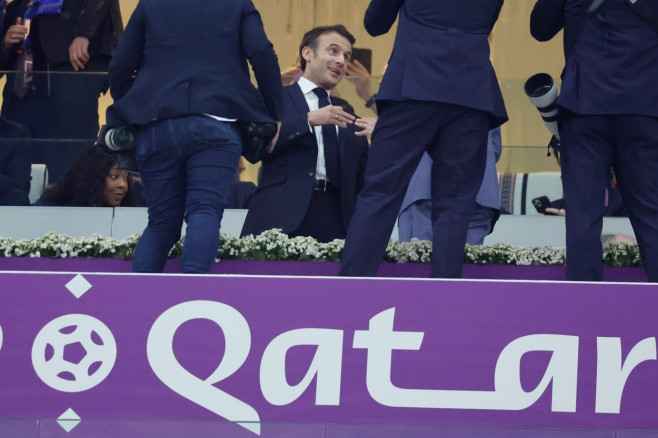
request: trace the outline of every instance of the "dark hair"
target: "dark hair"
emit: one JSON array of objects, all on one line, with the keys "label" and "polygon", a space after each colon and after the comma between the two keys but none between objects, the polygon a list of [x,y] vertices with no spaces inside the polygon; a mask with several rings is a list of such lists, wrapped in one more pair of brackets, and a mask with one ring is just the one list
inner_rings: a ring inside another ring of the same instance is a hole
[{"label": "dark hair", "polygon": [[[38,203],[44,205],[71,206],[83,206],[87,207],[100,206],[109,206],[104,194],[105,182],[111,168],[118,164],[120,168],[121,154],[107,150],[104,146],[95,145],[82,153],[72,165],[61,180],[46,189]],[[133,187],[129,179],[127,192],[120,205],[127,206],[138,205],[132,198]]]},{"label": "dark hair", "polygon": [[300,62],[302,71],[305,71],[306,61],[302,54],[303,48],[309,46],[315,53],[317,46],[318,38],[324,34],[334,32],[346,38],[352,46],[355,44],[355,37],[347,30],[345,26],[341,24],[330,26],[322,26],[314,28],[304,34],[299,50]]}]

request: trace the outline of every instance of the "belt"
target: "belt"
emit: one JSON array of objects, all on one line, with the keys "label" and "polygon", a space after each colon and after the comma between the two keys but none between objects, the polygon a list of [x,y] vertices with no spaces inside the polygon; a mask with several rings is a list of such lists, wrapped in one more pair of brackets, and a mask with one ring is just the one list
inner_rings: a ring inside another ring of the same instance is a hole
[{"label": "belt", "polygon": [[338,192],[338,187],[330,182],[326,180],[317,180],[316,178],[314,188],[315,191],[328,192]]}]

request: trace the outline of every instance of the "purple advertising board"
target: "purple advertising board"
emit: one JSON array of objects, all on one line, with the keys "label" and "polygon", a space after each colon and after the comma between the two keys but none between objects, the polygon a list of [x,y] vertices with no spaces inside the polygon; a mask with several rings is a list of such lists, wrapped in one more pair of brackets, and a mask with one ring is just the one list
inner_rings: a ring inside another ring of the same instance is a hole
[{"label": "purple advertising board", "polygon": [[549,282],[217,276],[47,273],[4,273],[0,273],[0,437],[111,437],[156,436],[307,437],[428,437],[438,435],[459,438],[479,436],[534,437],[550,436],[657,437],[658,423],[658,363],[656,359],[658,288],[647,284],[582,284]]}]

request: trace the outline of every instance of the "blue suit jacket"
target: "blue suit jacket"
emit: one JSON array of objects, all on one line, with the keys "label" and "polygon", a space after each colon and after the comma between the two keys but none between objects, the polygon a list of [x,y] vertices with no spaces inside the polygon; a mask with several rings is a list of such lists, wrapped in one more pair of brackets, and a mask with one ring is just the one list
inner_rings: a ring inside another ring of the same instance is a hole
[{"label": "blue suit jacket", "polygon": [[[531,14],[531,34],[540,41],[551,40],[563,27],[565,32],[565,55],[566,61],[558,104],[576,113],[593,115],[610,114],[630,114],[658,116],[658,88],[655,83],[658,76],[658,34],[623,0],[607,0],[598,12],[600,18],[588,16],[584,13],[592,0],[538,0]],[[649,1],[657,10],[656,2]]]},{"label": "blue suit jacket", "polygon": [[[234,119],[257,121],[278,120],[277,105],[281,98],[282,89],[277,57],[264,31],[260,16],[250,0],[184,0],[140,0],[127,26],[122,40],[110,65],[110,85],[115,104],[108,109],[108,125],[125,124],[146,124],[156,119],[203,113]],[[261,93],[251,83],[247,61],[252,65]]]},{"label": "blue suit jacket", "polygon": [[[257,191],[251,201],[241,235],[258,234],[272,228],[281,228],[285,234],[297,229],[307,212],[314,186],[318,149],[315,134],[311,132],[307,121],[308,105],[298,84],[284,88],[283,113],[280,136],[273,153],[262,161],[262,174]],[[356,130],[353,124],[344,129],[339,129],[339,141],[341,173],[340,186],[341,212],[345,228],[354,213],[356,202],[356,196],[363,184],[363,176],[368,150],[367,140],[354,134]]]},{"label": "blue suit jacket", "polygon": [[365,14],[365,26],[370,35],[377,36],[388,32],[399,14],[398,30],[392,54],[378,94],[378,100],[411,100],[432,101],[458,105],[485,111],[491,115],[491,127],[499,126],[508,119],[495,73],[489,58],[489,47],[487,39],[497,19],[504,0],[372,0]]}]

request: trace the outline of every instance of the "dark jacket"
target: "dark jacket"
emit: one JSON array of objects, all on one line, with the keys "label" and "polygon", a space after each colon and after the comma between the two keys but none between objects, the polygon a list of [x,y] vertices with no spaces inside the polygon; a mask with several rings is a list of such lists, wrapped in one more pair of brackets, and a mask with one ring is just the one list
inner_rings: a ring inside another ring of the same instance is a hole
[{"label": "dark jacket", "polygon": [[29,132],[22,126],[0,117],[0,205],[29,205],[29,200],[30,182],[31,178],[30,149],[27,140],[29,136]]},{"label": "dark jacket", "polygon": [[[283,112],[281,132],[273,153],[262,162],[262,174],[257,191],[251,201],[248,214],[241,235],[258,234],[272,228],[281,228],[284,233],[290,233],[298,227],[306,215],[314,188],[318,148],[315,134],[311,132],[307,121],[308,105],[298,84],[284,88]],[[339,130],[340,168],[340,189],[341,215],[346,228],[355,210],[357,194],[363,185],[363,175],[368,152],[368,144],[366,138],[356,136],[354,124]]]},{"label": "dark jacket", "polygon": [[[387,70],[377,95],[377,100],[408,100],[431,101],[458,105],[489,112],[492,128],[498,126],[507,120],[507,114],[494,70],[489,59],[490,51],[487,39],[499,15],[504,0],[371,0],[365,15],[365,28],[374,37],[388,32],[399,15],[398,29],[392,53]],[[421,78],[433,78],[427,82]]]},{"label": "dark jacket", "polygon": [[[140,0],[127,26],[121,43],[110,65],[110,85],[115,104],[108,109],[108,124],[132,124],[143,125],[157,119],[204,113],[231,119],[255,121],[277,121],[277,107],[282,89],[277,58],[263,28],[260,16],[250,0],[186,0],[184,4],[176,0]],[[247,59],[253,68],[260,92],[251,83]],[[148,45],[144,40],[148,32]]]},{"label": "dark jacket", "polygon": [[[114,53],[123,32],[123,26],[119,4],[119,0],[64,0],[61,14],[54,16],[40,16],[35,19],[31,28],[34,37],[38,42],[45,60],[54,64],[69,62],[69,47],[74,38],[80,36],[88,37],[90,43],[88,49],[91,59],[102,57],[109,59]],[[35,68],[41,68],[39,60],[35,51]]]},{"label": "dark jacket", "polygon": [[[564,34],[566,64],[562,76],[561,94],[557,102],[560,106],[578,114],[595,115],[611,115],[628,114],[658,117],[658,88],[655,84],[658,73],[658,34],[631,7],[626,0],[607,0],[595,15],[586,15],[585,10],[591,4],[591,0],[566,0],[558,2],[551,0],[538,0],[532,12],[530,29],[533,36],[540,41],[550,40],[563,28]],[[658,10],[655,2],[646,2]]]}]

